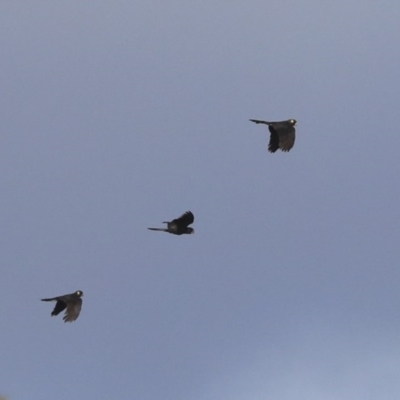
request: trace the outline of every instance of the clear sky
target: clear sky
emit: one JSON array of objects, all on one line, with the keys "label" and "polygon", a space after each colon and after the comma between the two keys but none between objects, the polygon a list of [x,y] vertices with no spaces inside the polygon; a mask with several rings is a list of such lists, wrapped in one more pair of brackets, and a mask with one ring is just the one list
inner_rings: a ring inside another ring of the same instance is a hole
[{"label": "clear sky", "polygon": [[[399,400],[400,396],[400,268],[400,188],[399,135],[400,3],[396,0],[282,1],[40,1],[17,1],[0,2],[0,141],[1,232],[0,303],[0,392],[12,400],[130,399],[145,400]],[[274,120],[297,119],[297,142],[290,153],[267,153],[268,128],[248,122],[249,118]],[[49,317],[54,303],[42,303],[39,299],[77,291],[84,290],[82,313],[76,323],[64,324],[61,316]],[[188,210],[195,214],[195,235],[176,236],[147,230]]]}]

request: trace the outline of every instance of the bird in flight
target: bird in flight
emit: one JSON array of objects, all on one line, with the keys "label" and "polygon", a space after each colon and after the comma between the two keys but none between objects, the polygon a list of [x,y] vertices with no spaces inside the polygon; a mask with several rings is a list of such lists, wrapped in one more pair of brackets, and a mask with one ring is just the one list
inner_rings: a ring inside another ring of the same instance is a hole
[{"label": "bird in flight", "polygon": [[167,228],[148,228],[149,230],[166,232],[177,235],[188,234],[194,234],[194,229],[188,226],[194,222],[194,216],[191,211],[187,211],[179,217],[169,222],[162,222],[167,224]]},{"label": "bird in flight", "polygon": [[259,120],[249,119],[253,122],[257,124],[267,124],[270,132],[270,140],[268,150],[273,153],[280,149],[284,152],[288,152],[294,146],[295,138],[295,126],[297,122],[295,119],[291,119],[284,121],[274,122],[270,122]]},{"label": "bird in flight", "polygon": [[61,312],[66,309],[65,314],[63,318],[64,322],[72,322],[76,320],[79,316],[81,309],[82,305],[82,301],[81,297],[83,296],[83,291],[77,290],[76,292],[69,294],[52,298],[40,299],[43,301],[56,301],[56,304],[53,311],[52,310],[51,316],[56,316]]}]

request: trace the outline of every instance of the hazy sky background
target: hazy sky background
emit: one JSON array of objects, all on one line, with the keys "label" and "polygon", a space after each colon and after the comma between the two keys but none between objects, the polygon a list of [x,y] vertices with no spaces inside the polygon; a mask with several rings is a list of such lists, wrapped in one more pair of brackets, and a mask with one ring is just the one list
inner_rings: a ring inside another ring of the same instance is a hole
[{"label": "hazy sky background", "polygon": [[[0,391],[13,400],[129,399],[146,400],[398,400],[400,396],[400,243],[399,134],[400,8],[399,1],[206,1],[37,1],[1,1],[0,6],[1,223],[0,328]],[[296,144],[290,153],[267,153],[268,129],[248,122],[249,118],[272,120],[295,118],[298,122]],[[39,299],[77,291],[84,290],[82,314],[74,324],[64,324],[61,316],[50,318],[53,305]],[[188,210],[195,214],[195,234],[180,237],[146,230]]]}]

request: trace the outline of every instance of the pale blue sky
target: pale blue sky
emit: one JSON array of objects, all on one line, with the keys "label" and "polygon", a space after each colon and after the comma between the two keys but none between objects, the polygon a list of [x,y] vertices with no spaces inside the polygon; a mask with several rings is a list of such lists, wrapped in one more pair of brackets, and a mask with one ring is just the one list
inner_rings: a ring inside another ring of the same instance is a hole
[{"label": "pale blue sky", "polygon": [[[146,400],[398,400],[400,395],[399,241],[400,195],[399,133],[400,5],[397,1],[191,1],[152,2],[42,1],[0,3],[0,134],[1,235],[0,314],[0,391],[13,400],[129,399]],[[290,153],[267,153],[268,129],[247,121],[251,118],[274,120],[294,118],[298,121],[296,145]],[[52,305],[39,299],[79,290],[84,290],[82,314],[74,324],[64,324],[61,317],[51,318]],[[195,235],[179,237],[146,230],[187,210],[195,213]]]}]

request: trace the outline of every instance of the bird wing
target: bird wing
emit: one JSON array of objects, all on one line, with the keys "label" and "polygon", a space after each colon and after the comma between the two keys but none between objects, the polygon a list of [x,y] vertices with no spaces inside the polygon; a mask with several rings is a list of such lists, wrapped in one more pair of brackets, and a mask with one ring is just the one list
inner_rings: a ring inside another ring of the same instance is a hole
[{"label": "bird wing", "polygon": [[294,146],[295,140],[295,129],[294,127],[290,127],[285,129],[280,132],[279,133],[279,147],[282,151],[287,152]]},{"label": "bird wing", "polygon": [[82,300],[83,299],[79,298],[74,301],[68,303],[66,309],[67,307],[65,314],[63,318],[64,322],[71,322],[75,321],[78,317],[80,313],[82,305]]},{"label": "bird wing", "polygon": [[277,132],[273,126],[277,123],[260,120],[251,119],[249,120],[257,124],[267,124],[270,132],[270,139],[268,147],[268,150],[273,153],[277,151],[279,148],[279,136]]},{"label": "bird wing", "polygon": [[66,308],[67,308],[67,304],[63,301],[61,300],[57,300],[57,302],[51,314],[51,316],[55,316],[59,314],[61,312]]},{"label": "bird wing", "polygon": [[178,225],[180,227],[187,227],[194,222],[194,216],[192,212],[191,211],[187,211],[178,218],[172,221],[172,223],[174,223]]},{"label": "bird wing", "polygon": [[279,149],[280,145],[280,138],[278,133],[275,129],[273,125],[269,125],[270,137],[269,145],[268,146],[268,150],[272,153],[276,152]]}]

